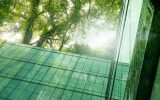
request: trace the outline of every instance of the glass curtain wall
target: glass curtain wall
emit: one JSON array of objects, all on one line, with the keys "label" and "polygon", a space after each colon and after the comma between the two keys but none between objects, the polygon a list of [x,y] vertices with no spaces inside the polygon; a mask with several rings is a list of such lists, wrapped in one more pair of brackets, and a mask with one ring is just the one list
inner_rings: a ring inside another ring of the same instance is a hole
[{"label": "glass curtain wall", "polygon": [[[122,13],[122,17],[121,19],[119,32],[117,36],[117,45],[116,56],[112,62],[111,68],[110,70],[110,74],[108,86],[107,95],[105,96],[117,98],[117,100],[119,96],[121,100],[127,99],[128,100],[133,100],[135,99],[136,91],[140,74],[141,69],[143,61],[144,54],[148,38],[148,36],[150,29],[152,19],[153,15],[153,8],[149,0],[125,0],[123,1],[124,5]],[[121,66],[117,66],[118,63],[123,63],[123,65]],[[116,77],[118,77],[122,80],[116,80]],[[124,66],[126,63],[127,67]],[[122,74],[126,73],[125,76]],[[125,96],[124,98],[124,94],[126,94]],[[117,92],[115,91],[120,90]]]}]

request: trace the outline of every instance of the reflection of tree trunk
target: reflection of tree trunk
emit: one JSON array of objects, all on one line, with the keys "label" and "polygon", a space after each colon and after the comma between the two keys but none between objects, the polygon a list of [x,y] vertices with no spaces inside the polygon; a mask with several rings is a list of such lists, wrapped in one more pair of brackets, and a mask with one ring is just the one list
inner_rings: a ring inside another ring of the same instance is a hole
[{"label": "reflection of tree trunk", "polygon": [[52,29],[44,33],[42,34],[44,35],[41,35],[39,40],[38,41],[37,45],[35,46],[42,47],[44,43],[46,40],[47,39],[51,36],[53,35],[51,34],[55,32],[55,29]]},{"label": "reflection of tree trunk", "polygon": [[[53,23],[52,27],[54,28],[48,31],[43,33],[43,35],[41,35],[39,40],[36,42],[38,44],[35,46],[43,47],[47,41],[50,37],[52,38],[57,35],[55,34],[57,33],[61,33],[65,32],[64,33],[62,37],[61,43],[59,49],[61,51],[67,39],[66,38],[66,34],[68,30],[72,25],[73,24],[78,23],[76,22],[80,20],[77,20],[77,16],[79,19],[81,6],[80,3],[81,3],[80,0],[75,0],[77,1],[73,3],[75,3],[75,7],[74,10],[70,16],[71,17],[67,17],[67,20],[62,22],[63,23],[61,23],[57,25],[53,24],[56,22],[53,21],[54,19],[53,20],[54,16],[53,13],[48,11],[53,22],[51,23]],[[52,42],[48,44],[51,45],[50,47],[51,47],[53,46],[50,44],[54,43]],[[60,29],[59,29],[60,27],[64,27]],[[51,39],[51,41],[54,40],[54,39]],[[49,2],[50,4],[51,0]],[[49,3],[48,6],[50,5]]]},{"label": "reflection of tree trunk", "polygon": [[35,12],[30,18],[27,24],[27,27],[24,35],[23,42],[25,44],[29,44],[32,38],[33,31],[32,33],[32,31],[33,25],[35,21],[38,17],[40,15],[44,13],[44,11],[41,12],[37,14]]},{"label": "reflection of tree trunk", "polygon": [[59,51],[61,51],[64,45],[65,41],[66,33],[63,33],[63,36],[62,41],[60,46]]},{"label": "reflection of tree trunk", "polygon": [[29,20],[29,23],[27,23],[27,27],[24,35],[23,42],[25,44],[29,44],[31,40],[33,32],[32,31],[33,24],[34,20],[33,16],[34,17],[33,15]]},{"label": "reflection of tree trunk", "polygon": [[32,38],[33,31],[32,33],[32,31],[33,25],[36,19],[39,15],[43,13],[44,12],[42,12],[38,14],[37,15],[38,11],[39,0],[32,0],[30,1],[31,5],[31,10],[29,11],[31,11],[29,19],[28,18],[27,22],[28,20],[26,28],[24,35],[23,42],[25,44],[29,44]]},{"label": "reflection of tree trunk", "polygon": [[41,47],[42,47],[45,41],[45,39],[43,39],[39,41],[36,46]]}]

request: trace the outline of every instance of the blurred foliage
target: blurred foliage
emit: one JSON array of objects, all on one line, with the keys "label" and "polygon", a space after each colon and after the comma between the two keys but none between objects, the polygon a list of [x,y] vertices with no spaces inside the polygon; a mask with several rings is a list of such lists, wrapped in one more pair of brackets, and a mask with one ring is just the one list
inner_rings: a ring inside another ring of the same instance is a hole
[{"label": "blurred foliage", "polygon": [[[2,24],[5,22],[18,22],[20,25],[20,29],[23,33],[23,39],[22,43],[34,45],[38,46],[43,47],[60,50],[63,50],[64,45],[67,45],[71,39],[73,34],[77,28],[78,27],[82,28],[79,34],[84,34],[84,25],[91,20],[100,17],[101,15],[105,15],[106,19],[111,23],[117,27],[120,14],[120,12],[122,5],[122,1],[120,0],[3,0],[1,1],[0,2],[0,23]],[[79,45],[74,45],[77,50],[73,51],[78,53],[86,50],[83,49],[83,46]],[[31,40],[37,36],[41,37],[36,41],[33,43],[31,43]]]},{"label": "blurred foliage", "polygon": [[11,7],[13,4],[12,0],[3,0],[1,1],[0,2],[0,25],[1,25],[3,21],[11,19],[12,16],[8,13],[11,11]]}]

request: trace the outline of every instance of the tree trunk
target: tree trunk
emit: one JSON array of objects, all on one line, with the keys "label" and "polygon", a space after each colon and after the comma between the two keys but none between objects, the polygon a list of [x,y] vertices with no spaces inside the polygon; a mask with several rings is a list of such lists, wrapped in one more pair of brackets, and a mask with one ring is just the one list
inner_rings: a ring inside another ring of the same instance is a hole
[{"label": "tree trunk", "polygon": [[64,45],[65,41],[66,33],[63,33],[63,38],[60,46],[59,51],[61,51]]},{"label": "tree trunk", "polygon": [[32,17],[29,19],[29,23],[27,23],[27,27],[25,33],[24,32],[23,43],[25,44],[29,44],[32,38],[32,34],[33,34],[32,30],[33,24],[34,21]]},{"label": "tree trunk", "polygon": [[34,23],[36,19],[41,13],[37,14],[38,12],[38,10],[39,0],[30,0],[31,6],[31,10],[29,19],[27,21],[26,29],[24,34],[23,43],[25,44],[29,44],[32,38],[33,32],[32,30],[33,26]]}]

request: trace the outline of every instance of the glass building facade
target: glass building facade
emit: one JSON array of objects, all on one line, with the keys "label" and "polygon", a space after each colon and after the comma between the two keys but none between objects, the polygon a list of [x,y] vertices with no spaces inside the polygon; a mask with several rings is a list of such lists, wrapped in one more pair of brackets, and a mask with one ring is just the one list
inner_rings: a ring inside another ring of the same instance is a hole
[{"label": "glass building facade", "polygon": [[[84,56],[66,53],[45,49],[23,45],[19,45],[10,43],[4,43],[0,50],[1,51],[0,58],[0,99],[13,99],[17,100],[18,99],[22,100],[27,99],[33,99],[33,100],[37,99],[48,100],[48,99],[55,100],[105,100],[106,96],[106,92],[109,74],[109,70],[111,66],[111,61],[103,59]],[[115,82],[115,87],[114,87],[112,100],[123,99],[124,95],[127,77],[128,72],[129,68],[128,64],[124,63],[119,63],[118,66]]]},{"label": "glass building facade", "polygon": [[136,94],[139,77],[140,75],[146,47],[152,19],[154,10],[149,1],[150,0],[123,0],[124,5],[121,18],[121,23],[119,31],[117,37],[117,46],[113,60],[108,60],[100,58],[91,57],[80,55],[62,52],[50,50],[42,48],[10,43],[1,42],[0,45],[0,99],[23,100],[27,99],[31,100],[35,100],[39,99],[44,100],[134,100]]}]

